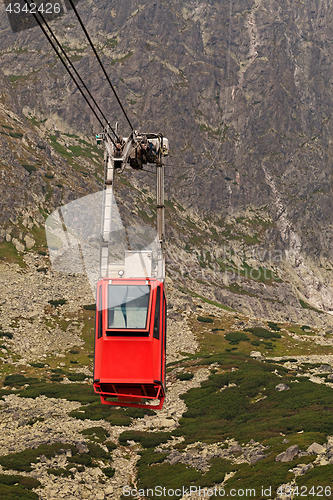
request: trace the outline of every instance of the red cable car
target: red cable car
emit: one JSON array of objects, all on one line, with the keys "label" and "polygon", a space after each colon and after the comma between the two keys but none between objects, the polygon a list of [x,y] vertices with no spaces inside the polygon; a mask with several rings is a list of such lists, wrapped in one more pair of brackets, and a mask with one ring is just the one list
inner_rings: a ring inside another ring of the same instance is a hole
[{"label": "red cable car", "polygon": [[156,279],[130,278],[105,278],[98,282],[97,289],[94,374],[94,391],[100,395],[102,403],[115,406],[148,407],[145,403],[151,400],[159,400],[159,404],[151,407],[153,409],[161,409],[165,398],[166,330],[166,301],[164,287],[164,283]]}]

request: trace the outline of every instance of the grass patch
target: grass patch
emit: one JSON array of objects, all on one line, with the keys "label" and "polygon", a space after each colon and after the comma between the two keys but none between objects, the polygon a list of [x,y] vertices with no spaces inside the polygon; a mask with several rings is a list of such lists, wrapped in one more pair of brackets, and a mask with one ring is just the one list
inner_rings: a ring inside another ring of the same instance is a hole
[{"label": "grass patch", "polygon": [[237,343],[237,344],[241,341],[248,341],[249,339],[244,333],[235,331],[237,332],[229,332],[229,333],[225,335],[225,339],[228,341],[233,344]]},{"label": "grass patch", "polygon": [[124,62],[134,54],[135,53],[131,51],[121,58],[111,60],[111,65],[114,65],[118,63],[122,63]]},{"label": "grass patch", "polygon": [[[98,396],[95,395],[95,401],[86,406],[83,406],[78,410],[71,412],[69,416],[83,420],[87,419],[94,420],[105,420],[111,423],[111,425],[128,426],[132,424],[132,418],[142,418],[146,415],[155,415],[154,411],[149,409],[131,408],[114,408],[110,406],[102,405]],[[98,401],[96,401],[96,397],[98,397]]]},{"label": "grass patch", "polygon": [[212,323],[215,321],[210,317],[208,317],[198,316],[197,319],[199,322],[208,323]]},{"label": "grass patch", "polygon": [[21,268],[26,268],[26,264],[22,257],[18,252],[12,242],[9,242],[5,241],[0,243],[0,261],[4,261],[10,263],[14,263],[18,264]]},{"label": "grass patch", "polygon": [[67,301],[66,299],[57,299],[55,300],[49,300],[48,303],[54,307],[59,307],[57,306],[63,305],[68,302]]},{"label": "grass patch", "polygon": [[19,387],[24,385],[27,384],[35,384],[40,382],[37,378],[27,377],[23,376],[25,375],[17,374],[12,374],[14,375],[9,375],[4,378],[3,385],[6,386],[15,386]]},{"label": "grass patch", "polygon": [[194,374],[192,373],[186,372],[184,373],[178,373],[177,375],[177,379],[181,381],[191,380],[194,376]]},{"label": "grass patch", "polygon": [[[155,453],[150,450],[141,452],[141,457],[138,463],[138,488],[151,489],[151,492],[148,498],[155,499],[161,498],[155,490],[156,486],[164,487],[168,490],[173,490],[185,488],[188,489],[192,486],[201,487],[204,485],[209,487],[223,481],[226,473],[237,470],[239,466],[231,465],[231,463],[221,458],[215,458],[211,460],[211,466],[208,472],[204,474],[200,473],[194,468],[181,463],[171,465],[168,463],[161,463],[167,455],[163,453]],[[179,496],[168,495],[170,499],[179,500]]]},{"label": "grass patch", "polygon": [[270,331],[264,328],[259,327],[256,327],[252,328],[246,328],[245,331],[252,333],[254,336],[266,339],[275,338],[281,338],[281,334],[280,334],[275,331]]},{"label": "grass patch", "polygon": [[6,332],[0,331],[0,338],[7,337],[7,338],[11,339],[13,338],[13,334],[10,332]]},{"label": "grass patch", "polygon": [[[250,438],[260,440],[279,435],[279,433],[290,434],[301,431],[308,432],[319,432],[324,436],[333,433],[333,410],[331,406],[331,389],[325,386],[317,386],[315,391],[311,382],[307,379],[298,379],[300,383],[290,384],[293,377],[286,371],[276,366],[283,377],[279,378],[273,373],[274,365],[260,363],[240,353],[225,353],[215,357],[223,369],[227,370],[230,365],[239,369],[230,372],[213,374],[197,388],[191,389],[181,397],[189,408],[180,420],[180,426],[171,433],[177,436],[185,436],[186,443],[201,441],[210,443],[225,440],[228,436],[243,442]],[[292,388],[288,391],[278,392],[275,388],[278,383],[285,383]],[[252,400],[256,398],[265,393],[266,398],[253,404]],[[236,385],[221,392],[221,388],[232,384]]]},{"label": "grass patch", "polygon": [[115,469],[111,467],[107,467],[102,469],[103,474],[104,474],[108,477],[110,478],[114,476],[115,472]]},{"label": "grass patch", "polygon": [[68,380],[76,382],[83,381],[88,377],[83,373],[73,373],[68,375]]},{"label": "grass patch", "polygon": [[[39,487],[41,483],[37,479],[30,477],[26,476],[10,475],[6,475],[0,474],[0,484],[3,485],[18,485],[18,486],[28,490]],[[0,494],[1,496],[1,492],[0,490]],[[22,495],[22,490],[21,493]]]},{"label": "grass patch", "polygon": [[280,331],[281,329],[278,325],[277,323],[273,322],[269,322],[267,323],[269,327],[270,328],[275,331]]},{"label": "grass patch", "polygon": [[90,311],[95,311],[96,309],[96,305],[94,302],[93,304],[83,305],[83,309]]},{"label": "grass patch", "polygon": [[0,464],[6,469],[10,469],[18,471],[29,472],[32,470],[31,464],[36,463],[38,458],[42,455],[49,459],[53,457],[57,454],[64,453],[65,449],[69,449],[73,452],[76,451],[76,447],[74,445],[61,443],[55,443],[51,445],[41,445],[34,449],[27,449],[17,453],[13,453],[0,457]]},{"label": "grass patch", "polygon": [[98,441],[103,442],[109,437],[109,433],[103,427],[99,426],[100,427],[92,427],[81,431],[81,434]]},{"label": "grass patch", "polygon": [[140,443],[143,447],[148,448],[155,447],[162,443],[166,443],[170,439],[171,433],[157,432],[152,433],[140,431],[125,431],[119,435],[119,440],[120,444],[124,445],[128,445],[128,441],[134,441]]},{"label": "grass patch", "polygon": [[[91,386],[87,384],[63,384],[39,382],[40,383],[35,383],[27,388],[20,391],[19,394],[22,397],[35,398],[41,395],[44,395],[50,398],[62,398],[71,401],[77,401],[83,404],[95,403],[98,396],[96,396]],[[55,373],[54,375],[60,377],[63,375]]]},{"label": "grass patch", "polygon": [[23,166],[25,170],[28,171],[29,174],[36,171],[37,170],[35,166],[33,165],[26,164],[22,164],[22,168]]}]

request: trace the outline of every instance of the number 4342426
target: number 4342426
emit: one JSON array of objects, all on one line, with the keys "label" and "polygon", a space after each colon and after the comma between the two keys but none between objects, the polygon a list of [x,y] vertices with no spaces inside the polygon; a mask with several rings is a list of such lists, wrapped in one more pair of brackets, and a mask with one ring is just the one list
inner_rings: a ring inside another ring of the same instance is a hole
[{"label": "number 4342426", "polygon": [[331,497],[331,486],[314,486],[310,487],[304,486],[280,486],[277,490],[277,495],[291,495],[303,497],[309,496],[324,497]]},{"label": "number 4342426", "polygon": [[61,9],[60,3],[54,3],[56,4],[48,3],[42,3],[38,5],[34,3],[30,3],[29,5],[26,3],[23,5],[17,2],[18,3],[11,3],[7,6],[6,11],[12,14],[18,14],[22,13],[27,14],[33,14],[38,12],[47,14],[51,14],[55,13],[56,14],[60,13]]}]

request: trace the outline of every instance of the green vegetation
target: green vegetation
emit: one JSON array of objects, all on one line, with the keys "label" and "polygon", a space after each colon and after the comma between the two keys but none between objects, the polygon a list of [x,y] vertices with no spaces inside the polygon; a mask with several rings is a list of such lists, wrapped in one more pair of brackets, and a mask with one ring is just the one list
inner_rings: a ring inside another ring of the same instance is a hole
[{"label": "green vegetation", "polygon": [[119,441],[121,445],[127,445],[129,441],[134,441],[140,443],[143,447],[148,448],[155,447],[162,443],[166,443],[171,436],[170,433],[160,432],[156,432],[152,433],[140,431],[125,431],[119,435]]},{"label": "green vegetation", "polygon": [[132,422],[132,418],[143,418],[145,414],[154,415],[154,411],[149,409],[129,408],[115,408],[111,406],[101,404],[98,396],[94,394],[94,401],[87,405],[83,406],[78,410],[71,412],[69,416],[80,419],[99,420],[103,419],[111,423],[111,425],[129,426]]},{"label": "green vegetation", "polygon": [[[302,430],[306,432],[318,432],[324,436],[333,432],[333,411],[329,402],[331,390],[325,386],[318,386],[313,392],[313,384],[307,379],[297,379],[298,383],[290,384],[295,378],[280,366],[276,367],[283,378],[278,378],[274,372],[274,365],[261,363],[241,354],[225,354],[210,356],[211,362],[218,359],[224,371],[236,366],[237,370],[212,374],[207,381],[203,382],[200,388],[191,389],[181,397],[189,408],[180,421],[180,426],[172,433],[177,436],[184,435],[187,443],[198,441],[211,442],[221,441],[230,436],[242,442],[250,436],[254,439],[264,440],[282,433],[287,434],[293,434]],[[291,389],[282,393],[275,390],[277,383],[285,383],[291,385]],[[267,397],[253,404],[253,400],[264,392]],[[220,389],[231,384],[236,384],[221,392]]]},{"label": "green vegetation", "polygon": [[122,63],[124,62],[134,54],[135,53],[131,51],[121,58],[111,60],[111,65],[114,65],[118,63]]},{"label": "green vegetation", "polygon": [[35,166],[33,165],[27,164],[23,163],[25,164],[22,164],[22,168],[23,166],[29,173],[29,174],[36,171],[37,170]]},{"label": "green vegetation", "polygon": [[324,311],[322,311],[312,306],[306,302],[301,299],[299,299],[300,304],[302,308],[312,310],[320,313],[324,313]]},{"label": "green vegetation", "polygon": [[50,469],[47,469],[47,473],[56,476],[60,476],[67,477],[72,475],[70,471],[66,469],[62,468],[56,469],[52,468],[48,468]]},{"label": "green vegetation", "polygon": [[[215,301],[213,301],[202,296],[189,290],[184,290],[185,293],[188,293],[193,297],[199,298],[203,300],[204,302],[217,307],[231,312],[235,312],[235,310],[227,306],[222,304]],[[200,305],[198,305],[198,307],[203,307]]]},{"label": "green vegetation", "polygon": [[[237,470],[238,466],[233,466],[227,461],[221,458],[214,458],[211,462],[211,466],[208,472],[203,475],[194,468],[181,463],[171,465],[168,463],[160,463],[165,457],[165,453],[155,453],[148,450],[141,453],[141,457],[138,463],[138,484],[139,488],[149,488],[152,490],[157,486],[164,485],[167,489],[174,490],[180,488],[181,492],[183,486],[188,489],[192,486],[212,486],[223,481],[226,473]],[[179,500],[179,496],[168,496],[168,498],[175,500]],[[161,498],[156,495],[150,494],[149,498],[154,499]],[[152,474],[152,465],[154,466]]]},{"label": "green vegetation", "polygon": [[113,38],[106,38],[106,41],[104,46],[102,47],[105,48],[113,48],[117,46],[118,44],[117,38],[115,37]]},{"label": "green vegetation", "polygon": [[197,319],[199,322],[208,323],[212,323],[215,321],[210,317],[208,317],[198,316]]},{"label": "green vegetation", "polygon": [[96,427],[92,427],[81,431],[82,434],[90,438],[98,441],[103,442],[109,437],[109,433],[102,427],[98,426]]},{"label": "green vegetation", "polygon": [[0,338],[6,337],[10,339],[14,338],[13,337],[13,334],[10,332],[6,332],[2,331],[1,327],[0,330]]},{"label": "green vegetation", "polygon": [[83,308],[86,310],[95,311],[96,309],[96,305],[94,302],[93,304],[83,305]]},{"label": "green vegetation", "polygon": [[249,339],[244,333],[235,331],[236,332],[231,332],[225,335],[225,339],[231,343],[229,344],[237,344],[241,341],[248,341]]},{"label": "green vegetation", "polygon": [[22,138],[23,136],[23,134],[18,132],[9,132],[9,135],[14,138]]},{"label": "green vegetation", "polygon": [[67,449],[69,449],[73,452],[76,451],[76,447],[74,445],[61,443],[55,443],[51,445],[41,445],[34,449],[27,449],[23,451],[17,453],[13,453],[0,457],[0,464],[6,469],[10,469],[18,471],[29,472],[32,470],[31,464],[36,463],[38,458],[42,455],[49,459],[53,457],[57,454],[65,453],[63,452]]},{"label": "green vegetation", "polygon": [[11,386],[20,387],[26,384],[34,384],[39,382],[38,378],[26,377],[21,374],[12,374],[14,375],[9,375],[5,377],[3,384],[5,386]]},{"label": "green vegetation", "polygon": [[[84,404],[95,403],[98,397],[94,392],[92,387],[87,384],[67,384],[49,383],[42,381],[37,381],[28,387],[20,390],[19,395],[23,397],[35,398],[44,395],[50,398],[62,398],[71,401],[78,401]],[[61,378],[63,374],[59,373],[54,373],[55,378]]]},{"label": "green vegetation", "polygon": [[18,264],[21,268],[26,268],[26,264],[22,257],[16,249],[12,242],[11,242],[3,241],[5,242],[0,242],[0,261],[4,261],[8,263],[14,263]]},{"label": "green vegetation", "polygon": [[102,469],[103,474],[104,474],[108,477],[110,478],[114,476],[115,472],[115,469],[111,467],[107,467]]},{"label": "green vegetation", "polygon": [[281,338],[281,334],[280,334],[275,331],[272,332],[264,328],[259,327],[256,327],[252,328],[246,328],[245,331],[250,332],[255,336],[267,339],[272,338]]},{"label": "green vegetation", "polygon": [[81,382],[87,378],[87,376],[83,373],[73,373],[68,375],[68,379],[71,381],[77,381],[77,382],[81,381]]},{"label": "green vegetation", "polygon": [[277,323],[273,322],[269,322],[267,323],[269,327],[270,328],[275,331],[280,331],[281,329],[278,325]]},{"label": "green vegetation", "polygon": [[184,372],[182,373],[178,373],[177,375],[177,379],[181,381],[190,380],[194,377],[194,373]]},{"label": "green vegetation", "polygon": [[17,475],[8,475],[0,474],[0,499],[7,500],[38,500],[39,496],[35,493],[31,491],[33,488],[37,488],[40,486],[40,482],[34,478],[25,476]]},{"label": "green vegetation", "polygon": [[68,302],[67,301],[66,299],[59,299],[55,300],[49,300],[48,303],[53,306],[56,307],[61,306],[59,305],[63,305]]}]

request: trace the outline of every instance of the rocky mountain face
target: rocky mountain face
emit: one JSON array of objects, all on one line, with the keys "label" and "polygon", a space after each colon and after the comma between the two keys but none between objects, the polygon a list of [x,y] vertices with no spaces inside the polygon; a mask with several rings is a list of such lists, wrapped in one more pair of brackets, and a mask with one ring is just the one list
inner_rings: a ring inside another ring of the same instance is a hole
[{"label": "rocky mountain face", "polygon": [[[332,174],[331,147],[332,124],[330,115],[332,74],[330,52],[331,12],[327,3],[318,0],[307,4],[269,1],[205,2],[200,1],[122,2],[100,1],[79,3],[79,11],[135,128],[162,132],[170,139],[171,149],[166,178],[167,197],[174,210],[168,223],[169,260],[185,280],[190,271],[183,266],[189,261],[196,269],[196,279],[206,282],[205,295],[245,310],[252,295],[259,296],[251,310],[257,316],[271,317],[275,314],[294,320],[312,311],[300,306],[299,299],[313,308],[333,311],[332,278],[331,182]],[[23,216],[27,202],[31,204],[37,222],[46,197],[49,210],[78,196],[100,189],[102,151],[93,150],[91,139],[100,127],[38,27],[13,34],[3,5],[1,5],[0,39],[4,120],[5,129],[2,134],[3,152],[2,180],[5,184],[1,217],[4,226],[18,209]],[[119,121],[122,134],[127,135],[129,128],[73,13],[69,12],[50,23],[73,63],[112,123]],[[119,189],[118,195],[128,214],[154,217],[142,190],[144,185],[153,186],[153,178],[148,174],[135,177],[128,173],[132,186],[141,182],[140,195],[127,187],[125,201]],[[246,270],[262,268],[274,272],[284,283],[282,296],[270,287],[262,293],[260,280]],[[203,266],[212,270],[218,286],[212,286],[212,276],[201,280]],[[268,311],[261,299],[265,296],[276,303],[278,311]],[[29,187],[23,197],[16,194],[17,181]],[[230,289],[229,282],[238,284],[247,296],[244,304],[242,294]],[[36,171],[28,172],[23,165],[40,165]],[[5,180],[7,169],[13,168],[13,173]],[[9,134],[22,134],[22,139]],[[136,201],[143,206],[136,209]]]},{"label": "rocky mountain face", "polygon": [[[45,234],[45,218],[60,206],[103,189],[103,151],[92,140],[101,129],[38,28],[12,33],[4,5],[0,3],[0,349],[0,427],[3,438],[0,447],[0,495],[49,500],[55,498],[122,499],[127,487],[140,488],[152,488],[156,479],[167,486],[202,485],[209,497],[209,487],[268,487],[275,481],[269,498],[281,498],[277,488],[331,484],[333,457],[333,434],[331,404],[333,324],[331,190],[332,177],[331,64],[332,13],[328,1],[292,2],[286,0],[158,1],[80,0],[77,7],[133,124],[140,131],[162,132],[170,140],[171,154],[166,160],[166,247],[168,310],[167,361],[167,396],[162,412],[102,408],[92,389],[93,366],[94,298],[85,275],[60,273],[51,267]],[[111,123],[118,121],[122,135],[128,135],[128,126],[72,11],[50,24]],[[125,224],[156,225],[155,177],[152,165],[140,172],[127,169],[115,179],[118,209]]]}]

